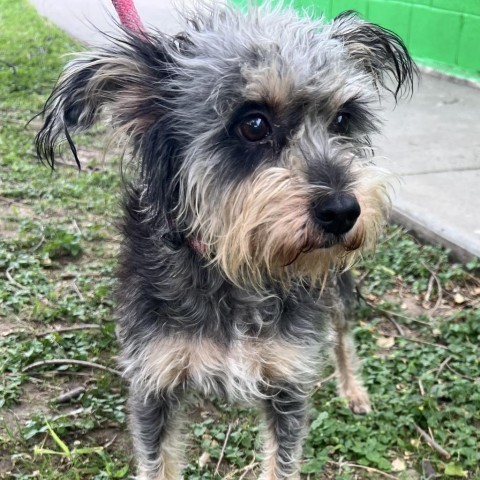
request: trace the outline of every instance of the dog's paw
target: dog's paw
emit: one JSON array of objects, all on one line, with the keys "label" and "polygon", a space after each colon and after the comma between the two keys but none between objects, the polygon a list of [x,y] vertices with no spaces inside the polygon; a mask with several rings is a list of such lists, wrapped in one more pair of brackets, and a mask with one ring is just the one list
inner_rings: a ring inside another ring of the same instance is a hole
[{"label": "dog's paw", "polygon": [[358,387],[355,389],[350,391],[345,395],[348,401],[349,408],[351,409],[353,413],[360,415],[364,415],[370,413],[372,409],[370,400],[367,391],[362,387]]}]

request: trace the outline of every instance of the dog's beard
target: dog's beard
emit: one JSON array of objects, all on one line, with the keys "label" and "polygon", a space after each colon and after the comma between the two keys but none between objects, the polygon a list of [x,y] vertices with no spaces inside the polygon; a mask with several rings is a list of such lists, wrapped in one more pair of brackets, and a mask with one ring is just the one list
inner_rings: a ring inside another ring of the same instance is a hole
[{"label": "dog's beard", "polygon": [[362,212],[353,228],[344,235],[336,236],[323,232],[315,223],[311,215],[311,202],[321,193],[321,187],[312,186],[288,168],[273,167],[261,170],[236,186],[216,195],[219,203],[197,210],[196,228],[192,229],[192,235],[201,239],[205,255],[212,263],[217,265],[229,280],[240,286],[261,290],[273,283],[287,288],[294,281],[304,279],[313,284],[321,284],[332,269],[345,269],[350,267],[363,251],[373,248],[384,224],[389,203],[382,177],[376,173],[376,168],[363,167],[358,179],[352,187],[353,193],[359,201]]}]

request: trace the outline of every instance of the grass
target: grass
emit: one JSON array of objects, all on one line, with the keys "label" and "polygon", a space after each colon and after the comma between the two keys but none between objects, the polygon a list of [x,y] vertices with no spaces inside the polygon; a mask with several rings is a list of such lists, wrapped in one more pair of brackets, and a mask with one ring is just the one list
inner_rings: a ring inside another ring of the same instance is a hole
[{"label": "grass", "polygon": [[[0,127],[0,299],[0,479],[130,479],[134,471],[129,440],[126,434],[125,388],[115,372],[71,364],[44,364],[28,369],[33,363],[57,359],[83,360],[114,369],[116,352],[111,296],[119,236],[112,225],[118,214],[118,195],[121,190],[116,157],[102,161],[101,129],[79,138],[79,153],[86,167],[81,173],[70,166],[67,154],[59,171],[53,173],[36,162],[32,144],[37,122],[24,126],[41,108],[65,60],[64,53],[81,50],[79,45],[37,16],[25,0],[0,0],[0,96],[2,116]],[[421,246],[401,229],[391,227],[374,257],[355,271],[363,296],[357,311],[356,343],[363,362],[363,374],[375,407],[373,414],[357,418],[335,394],[335,386],[327,370],[311,404],[311,426],[304,451],[303,479],[402,479],[451,478],[480,479],[480,283],[478,262],[463,266],[450,263],[446,252],[432,246]],[[256,412],[201,399],[194,404],[186,475],[188,479],[252,478],[260,456]],[[420,427],[451,455],[448,459],[429,447],[417,432]],[[60,395],[74,391],[78,392],[65,402]]]}]

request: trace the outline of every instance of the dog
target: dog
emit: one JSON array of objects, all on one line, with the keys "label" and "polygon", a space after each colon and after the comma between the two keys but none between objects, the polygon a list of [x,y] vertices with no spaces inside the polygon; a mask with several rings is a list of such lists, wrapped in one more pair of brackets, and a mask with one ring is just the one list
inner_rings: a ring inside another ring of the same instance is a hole
[{"label": "dog", "polygon": [[302,442],[306,433],[308,399],[321,367],[334,351],[340,396],[346,397],[354,413],[370,412],[369,397],[357,373],[357,361],[347,323],[353,299],[353,282],[348,270],[362,253],[374,247],[386,221],[389,208],[388,177],[374,165],[370,136],[379,130],[377,106],[381,90],[398,97],[411,91],[416,68],[402,40],[393,33],[346,11],[330,22],[310,18],[291,9],[266,5],[242,11],[230,5],[201,5],[185,15],[183,32],[172,37],[155,30],[135,32],[124,29],[106,46],[73,60],[66,67],[44,108],[44,123],[35,140],[39,157],[54,167],[57,143],[66,139],[79,165],[72,134],[88,129],[106,113],[116,133],[124,139],[136,174],[126,183],[117,294],[118,337],[124,374],[129,383],[130,426],[138,461],[138,478],[145,480],[173,480],[181,477],[181,429],[191,392],[253,403],[262,409],[265,426],[262,480],[298,479]]}]

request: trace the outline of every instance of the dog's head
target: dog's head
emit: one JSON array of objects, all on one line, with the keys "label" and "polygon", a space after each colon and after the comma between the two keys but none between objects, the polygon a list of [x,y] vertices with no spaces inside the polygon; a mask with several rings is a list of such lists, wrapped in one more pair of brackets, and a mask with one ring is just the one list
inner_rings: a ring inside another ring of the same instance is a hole
[{"label": "dog's head", "polygon": [[39,155],[53,165],[56,142],[65,137],[75,153],[70,134],[93,126],[102,111],[109,113],[114,129],[123,134],[139,167],[138,184],[142,190],[142,209],[149,212],[150,218],[166,218],[192,242],[201,243],[203,253],[235,283],[261,286],[266,277],[287,283],[293,277],[321,278],[330,267],[345,264],[353,255],[374,243],[383,225],[389,203],[382,175],[371,165],[369,135],[377,131],[378,122],[375,110],[381,88],[387,88],[396,97],[412,87],[415,68],[402,41],[395,34],[346,12],[329,23],[301,17],[291,9],[261,8],[244,13],[228,7],[203,7],[186,20],[184,33],[171,38],[158,32],[133,33],[125,32],[108,46],[69,63],[45,107],[45,123],[36,140]]}]

